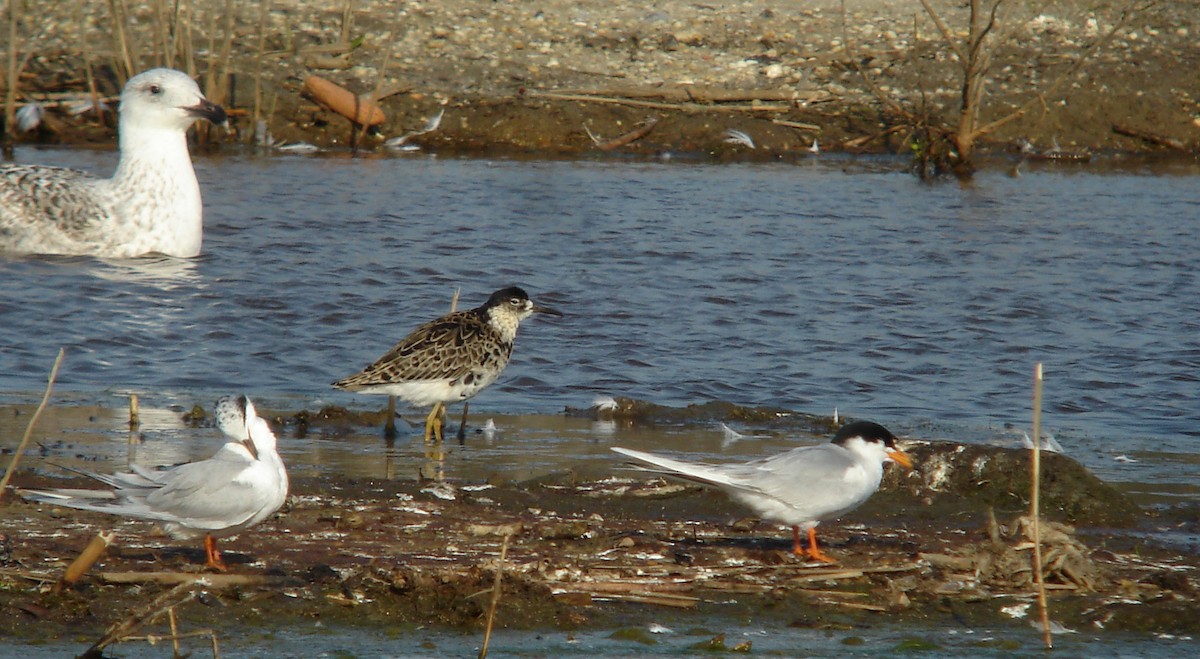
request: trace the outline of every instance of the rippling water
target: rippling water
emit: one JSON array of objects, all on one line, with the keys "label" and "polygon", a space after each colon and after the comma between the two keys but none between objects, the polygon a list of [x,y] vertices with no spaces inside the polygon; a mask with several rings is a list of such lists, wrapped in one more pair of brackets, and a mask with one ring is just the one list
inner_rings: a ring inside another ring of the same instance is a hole
[{"label": "rippling water", "polygon": [[[202,258],[109,262],[79,258],[5,258],[0,261],[0,391],[9,402],[36,400],[58,347],[68,350],[56,390],[94,395],[135,391],[150,401],[188,404],[234,390],[308,407],[331,403],[370,407],[379,401],[330,390],[329,383],[368,364],[419,323],[447,311],[454,288],[462,287],[461,307],[478,305],[496,288],[515,282],[568,315],[562,319],[536,317],[523,325],[513,361],[500,381],[471,402],[473,411],[556,413],[566,406],[587,406],[596,395],[626,395],[677,406],[717,399],[876,419],[915,436],[991,442],[1007,424],[1029,425],[1033,363],[1046,364],[1045,422],[1069,452],[1108,476],[1126,480],[1194,481],[1200,330],[1198,171],[1185,166],[1170,174],[1044,167],[1013,177],[1001,171],[983,173],[970,185],[920,183],[895,163],[819,157],[796,164],[721,164],[561,161],[520,162],[427,158],[267,158],[241,156],[197,161],[206,207],[206,243]],[[113,154],[74,151],[21,151],[18,160],[110,170]]]}]

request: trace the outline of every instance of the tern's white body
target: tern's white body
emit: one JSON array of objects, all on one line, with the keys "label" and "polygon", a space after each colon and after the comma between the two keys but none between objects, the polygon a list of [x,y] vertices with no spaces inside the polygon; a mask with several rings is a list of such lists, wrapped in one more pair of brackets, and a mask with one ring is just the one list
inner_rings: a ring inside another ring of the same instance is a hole
[{"label": "tern's white body", "polygon": [[830,443],[793,449],[778,455],[746,463],[723,465],[690,463],[615,446],[613,450],[649,467],[650,471],[719,487],[734,500],[753,510],[762,517],[806,530],[813,528],[821,521],[836,518],[860,506],[878,490],[883,471],[883,462],[889,459],[882,444],[852,438],[843,445]]},{"label": "tern's white body", "polygon": [[203,536],[222,537],[235,534],[260,522],[280,508],[286,500],[288,485],[286,470],[276,450],[276,438],[265,420],[257,416],[249,399],[222,398],[216,409],[218,425],[230,438],[211,458],[158,471],[134,467],[131,472],[108,475],[84,473],[110,486],[110,490],[63,489],[39,491],[21,491],[22,496],[33,501],[159,522],[174,539],[185,539]]},{"label": "tern's white body", "polygon": [[202,207],[200,191],[186,142],[186,129],[200,117],[220,123],[226,119],[223,110],[206,100],[193,80],[181,72],[168,69],[153,69],[130,79],[121,94],[119,126],[119,163],[112,178],[102,179],[77,170],[33,165],[0,165],[0,252],[132,257],[153,253],[192,258],[200,253],[202,238]]}]

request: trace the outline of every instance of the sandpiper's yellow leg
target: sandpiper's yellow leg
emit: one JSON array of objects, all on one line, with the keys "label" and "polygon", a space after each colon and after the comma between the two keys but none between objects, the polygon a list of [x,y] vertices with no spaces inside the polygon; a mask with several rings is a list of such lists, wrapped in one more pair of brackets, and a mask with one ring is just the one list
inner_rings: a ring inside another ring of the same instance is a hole
[{"label": "sandpiper's yellow leg", "polygon": [[434,406],[426,420],[425,434],[424,438],[426,442],[430,442],[432,437],[434,442],[442,442],[442,426],[444,423],[445,405],[439,401]]}]

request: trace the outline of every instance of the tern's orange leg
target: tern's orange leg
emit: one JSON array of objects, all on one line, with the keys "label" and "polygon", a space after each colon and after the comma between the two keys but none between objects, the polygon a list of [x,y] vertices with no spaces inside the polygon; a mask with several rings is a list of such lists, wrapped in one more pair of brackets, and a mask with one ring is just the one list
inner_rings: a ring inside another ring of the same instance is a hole
[{"label": "tern's orange leg", "polygon": [[211,535],[206,535],[204,541],[206,553],[206,567],[212,568],[219,571],[223,572],[227,570],[227,566],[222,561],[216,546],[216,539]]},{"label": "tern's orange leg", "polygon": [[837,560],[829,556],[820,550],[816,538],[815,527],[809,528],[809,547],[807,552],[807,556],[814,560],[827,563],[836,563]]}]

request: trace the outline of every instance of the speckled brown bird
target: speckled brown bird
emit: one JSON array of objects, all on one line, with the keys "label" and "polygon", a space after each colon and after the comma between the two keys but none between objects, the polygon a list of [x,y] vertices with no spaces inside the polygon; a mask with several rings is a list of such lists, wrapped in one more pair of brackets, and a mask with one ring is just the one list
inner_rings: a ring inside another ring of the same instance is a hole
[{"label": "speckled brown bird", "polygon": [[441,441],[444,409],[447,404],[469,399],[496,380],[509,362],[520,321],[535,313],[562,316],[557,310],[535,304],[520,287],[509,287],[496,291],[483,305],[471,310],[451,313],[420,326],[379,359],[358,373],[333,383],[335,388],[364,393],[393,395],[417,406],[434,406],[426,420],[425,441]]}]

